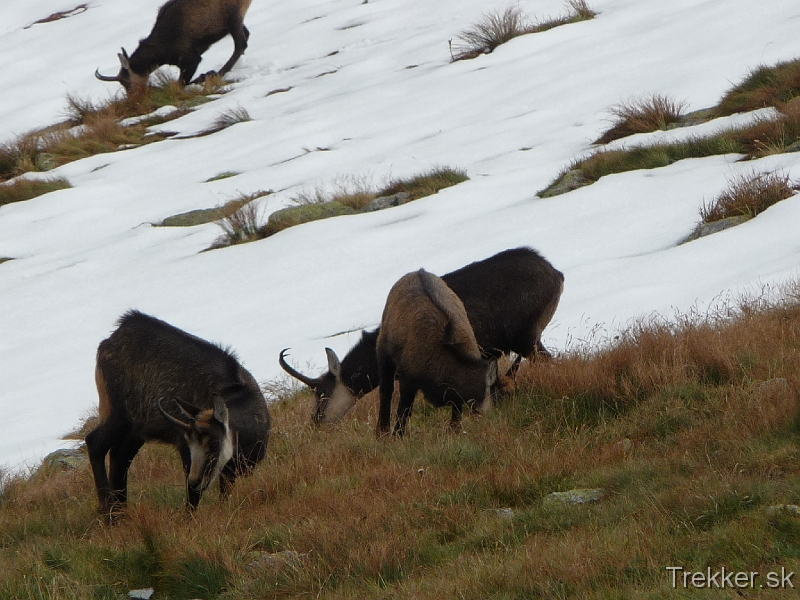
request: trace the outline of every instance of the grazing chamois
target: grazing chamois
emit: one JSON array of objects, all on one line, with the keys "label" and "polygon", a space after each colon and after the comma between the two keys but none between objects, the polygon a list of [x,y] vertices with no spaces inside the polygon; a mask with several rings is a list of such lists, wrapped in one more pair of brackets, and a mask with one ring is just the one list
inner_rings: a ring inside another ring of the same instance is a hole
[{"label": "grazing chamois", "polygon": [[[169,0],[159,10],[153,29],[147,38],[141,40],[136,50],[129,57],[124,47],[118,56],[122,68],[116,76],[101,75],[97,69],[94,76],[103,81],[116,81],[123,85],[129,97],[140,97],[146,90],[150,74],[159,67],[166,64],[177,66],[180,70],[180,82],[184,85],[191,83],[201,83],[206,77],[216,74],[222,76],[229,72],[248,46],[249,32],[243,21],[252,0]],[[226,36],[231,35],[234,42],[234,51],[230,58],[218,72],[210,71],[192,81],[203,54],[210,46]]]},{"label": "grazing chamois", "polygon": [[[441,277],[447,285],[461,299],[484,357],[497,357],[514,351],[518,356],[512,369],[516,370],[522,357],[533,359],[537,356],[550,356],[540,341],[542,332],[551,320],[557,307],[563,290],[564,276],[536,251],[527,246],[503,251],[486,259],[469,264]],[[375,351],[379,330],[372,332],[364,332],[360,340],[340,362],[332,349],[326,348],[329,371],[316,378],[307,377],[291,367],[284,360],[285,350],[280,354],[279,361],[286,372],[313,389],[315,396],[315,404],[312,418],[315,424],[332,423],[341,419],[361,396],[373,390],[377,385],[379,377]]]},{"label": "grazing chamois", "polygon": [[390,427],[391,409],[395,378],[399,381],[400,396],[394,434],[403,437],[416,394],[420,389],[430,403],[438,407],[451,405],[451,427],[460,426],[464,404],[469,404],[481,412],[491,407],[491,388],[497,378],[497,360],[483,358],[462,302],[443,280],[421,268],[402,277],[390,290],[383,313],[376,348],[379,376],[380,401],[377,430],[379,436],[388,433]]},{"label": "grazing chamois", "polygon": [[155,440],[176,446],[186,475],[187,503],[191,509],[196,508],[204,491],[218,477],[221,495],[226,495],[238,475],[249,474],[266,453],[270,430],[270,416],[266,402],[256,381],[231,352],[181,330],[163,321],[137,311],[129,311],[120,318],[117,329],[98,345],[95,376],[99,399],[99,425],[85,437],[102,514],[111,514],[126,504],[128,470],[134,457],[145,442]]},{"label": "grazing chamois", "polygon": [[361,339],[348,353],[341,362],[335,352],[329,348],[325,348],[328,364],[328,371],[317,378],[307,377],[289,365],[284,358],[288,349],[282,350],[279,356],[279,363],[286,372],[311,388],[315,395],[315,404],[312,416],[313,424],[332,423],[338,421],[348,412],[358,398],[378,387],[378,366],[376,356],[376,347],[379,330],[372,332],[362,331]]}]

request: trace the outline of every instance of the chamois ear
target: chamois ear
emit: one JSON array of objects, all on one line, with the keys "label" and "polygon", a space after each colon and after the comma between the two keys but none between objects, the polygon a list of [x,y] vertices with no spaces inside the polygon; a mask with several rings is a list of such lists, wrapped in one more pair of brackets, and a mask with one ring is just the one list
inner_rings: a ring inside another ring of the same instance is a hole
[{"label": "chamois ear", "polygon": [[122,68],[124,70],[130,71],[129,57],[125,49],[121,48],[122,52],[117,54]]},{"label": "chamois ear", "polygon": [[228,411],[227,406],[223,400],[220,397],[216,396],[214,398],[214,411],[213,415],[215,420],[224,425],[228,423]]},{"label": "chamois ear", "polygon": [[494,385],[497,381],[498,377],[498,363],[497,358],[492,358],[487,369],[486,376],[486,385],[490,387]]},{"label": "chamois ear", "polygon": [[327,357],[329,371],[334,375],[336,379],[340,379],[341,375],[341,364],[339,359],[335,352],[331,349],[326,347],[325,349]]}]

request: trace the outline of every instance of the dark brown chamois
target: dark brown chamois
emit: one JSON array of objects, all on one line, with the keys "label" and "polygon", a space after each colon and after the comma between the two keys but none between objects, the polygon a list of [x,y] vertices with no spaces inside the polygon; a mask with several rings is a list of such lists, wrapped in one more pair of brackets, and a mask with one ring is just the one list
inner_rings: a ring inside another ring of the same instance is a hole
[{"label": "dark brown chamois", "polygon": [[[122,84],[129,96],[140,97],[146,90],[150,74],[159,67],[166,64],[177,66],[180,70],[180,82],[184,85],[190,83],[200,83],[208,76],[216,74],[222,76],[229,72],[248,46],[249,32],[244,25],[244,18],[252,0],[169,0],[159,9],[155,24],[148,37],[141,40],[136,50],[129,57],[124,47],[118,55],[121,65],[119,73],[115,76],[105,76],[96,71],[95,76],[102,81],[116,81]],[[234,40],[234,52],[219,72],[210,71],[192,81],[203,54],[209,47],[229,34]]]},{"label": "dark brown chamois", "polygon": [[111,514],[126,503],[128,470],[134,457],[146,441],[156,440],[175,446],[179,452],[186,476],[187,504],[196,509],[204,491],[218,476],[222,495],[226,494],[238,475],[249,473],[265,455],[270,431],[270,415],[263,394],[251,374],[241,366],[232,353],[153,317],[137,311],[129,311],[120,318],[117,329],[98,345],[95,375],[99,398],[99,425],[85,437],[102,514]]},{"label": "dark brown chamois", "polygon": [[[533,359],[537,356],[550,356],[540,341],[542,332],[551,320],[559,303],[563,288],[564,275],[536,251],[527,246],[503,251],[486,259],[475,262],[442,276],[442,280],[451,288],[462,301],[477,341],[485,358],[516,352],[515,371],[521,358]],[[379,377],[375,351],[379,330],[372,332],[363,332],[362,339],[340,360],[332,349],[326,348],[329,371],[316,378],[307,377],[290,366],[284,361],[285,350],[280,354],[279,361],[286,372],[313,389],[315,396],[313,419],[314,424],[332,423],[341,419],[361,396],[371,391],[377,386]]]},{"label": "dark brown chamois", "polygon": [[436,407],[451,405],[451,427],[460,427],[464,403],[483,412],[491,406],[491,388],[497,378],[497,360],[483,358],[461,301],[442,279],[422,269],[402,277],[390,290],[383,313],[376,351],[379,373],[380,402],[377,431],[380,436],[389,432],[395,377],[399,382],[400,395],[394,434],[400,436],[404,435],[416,393],[421,390],[428,401]]}]

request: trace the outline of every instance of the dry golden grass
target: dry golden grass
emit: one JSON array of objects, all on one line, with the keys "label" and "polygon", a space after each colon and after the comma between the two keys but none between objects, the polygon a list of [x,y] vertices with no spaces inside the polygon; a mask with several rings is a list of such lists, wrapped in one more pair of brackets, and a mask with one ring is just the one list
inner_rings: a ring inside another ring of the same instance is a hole
[{"label": "dry golden grass", "polygon": [[65,189],[72,187],[68,180],[61,178],[52,178],[43,180],[39,179],[29,179],[21,178],[9,183],[0,184],[0,206],[7,204],[28,200],[33,198],[56,190]]},{"label": "dry golden grass", "polygon": [[[65,111],[66,121],[20,136],[16,140],[0,144],[0,183],[27,172],[38,171],[48,171],[69,162],[97,154],[121,150],[161,140],[167,136],[148,133],[148,127],[179,117],[198,104],[209,100],[208,96],[224,92],[224,82],[218,78],[209,78],[201,89],[194,86],[186,88],[164,77],[157,78],[155,85],[150,87],[146,96],[138,100],[133,100],[126,97],[113,99],[99,105],[75,96],[67,96]],[[177,110],[168,116],[152,117],[133,124],[123,125],[122,121],[127,118],[149,114],[164,106],[176,106]]]},{"label": "dry golden grass", "polygon": [[739,174],[730,178],[728,182],[728,188],[721,193],[715,200],[701,207],[700,215],[702,223],[709,223],[734,216],[754,217],[775,204],[794,195],[797,187],[786,174],[775,172],[758,173],[754,172],[749,174]]},{"label": "dry golden grass", "polygon": [[[148,444],[132,464],[129,512],[116,526],[105,526],[98,518],[89,467],[26,480],[11,478],[0,497],[0,598],[124,598],[128,589],[153,586],[159,598],[531,598],[581,598],[674,597],[665,568],[671,564],[689,569],[800,570],[800,518],[767,512],[767,506],[800,502],[800,284],[786,287],[778,301],[751,300],[702,318],[687,315],[674,324],[655,321],[633,325],[603,349],[575,351],[550,361],[525,364],[518,378],[519,390],[487,416],[466,415],[462,435],[448,432],[449,413],[418,400],[411,433],[404,440],[375,438],[376,399],[373,394],[361,400],[342,424],[321,430],[310,426],[311,394],[296,392],[272,405],[274,427],[268,455],[252,476],[238,481],[230,498],[222,500],[210,491],[193,517],[183,510],[182,472],[174,450]],[[541,502],[548,493],[578,487],[599,487],[607,492],[599,503],[570,507]],[[769,598],[791,598],[796,590],[770,590]]]},{"label": "dry golden grass", "polygon": [[614,121],[612,127],[601,136],[595,143],[602,144],[638,133],[645,133],[658,130],[665,130],[669,124],[679,122],[685,109],[686,103],[676,101],[664,95],[654,94],[647,97],[623,102],[609,109]]},{"label": "dry golden grass", "polygon": [[745,112],[767,107],[778,107],[789,102],[800,95],[800,58],[791,61],[781,62],[771,67],[761,66],[755,69],[740,83],[727,92],[715,110],[715,116],[723,116],[741,112]]},{"label": "dry golden grass", "polygon": [[518,6],[510,6],[503,11],[485,14],[479,22],[456,36],[456,42],[450,44],[452,62],[463,60],[473,59],[483,54],[488,54],[498,47],[516,37],[529,34],[543,32],[556,27],[581,21],[593,19],[597,14],[588,6],[585,0],[566,0],[567,14],[556,18],[544,19],[531,23],[528,18]]}]

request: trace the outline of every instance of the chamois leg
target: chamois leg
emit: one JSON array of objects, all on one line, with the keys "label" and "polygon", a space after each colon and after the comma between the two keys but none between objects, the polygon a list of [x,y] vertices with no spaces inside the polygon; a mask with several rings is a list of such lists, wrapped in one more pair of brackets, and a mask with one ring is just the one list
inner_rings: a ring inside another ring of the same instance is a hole
[{"label": "chamois leg", "polygon": [[118,432],[112,428],[108,427],[107,423],[103,423],[88,434],[85,439],[99,502],[101,513],[109,513],[114,503],[114,498],[106,467],[106,457],[111,449]]},{"label": "chamois leg", "polygon": [[121,443],[111,447],[109,459],[109,467],[111,490],[113,497],[113,501],[115,505],[124,505],[127,501],[128,472],[131,462],[143,444],[144,440],[129,436]]},{"label": "chamois leg", "polygon": [[202,59],[201,53],[192,53],[191,55],[181,61],[181,64],[179,65],[180,73],[179,79],[182,85],[188,85],[190,82],[195,83],[202,84],[206,77],[205,73],[194,80],[192,78],[198,67]]},{"label": "chamois leg", "polygon": [[463,403],[460,398],[452,403],[451,417],[449,425],[451,431],[459,433],[464,430],[462,429],[463,411]]},{"label": "chamois leg", "polygon": [[391,422],[391,412],[396,366],[390,358],[383,356],[378,356],[379,372],[380,381],[379,388],[380,401],[377,428],[377,433],[379,436],[389,433]]},{"label": "chamois leg", "polygon": [[232,24],[231,31],[231,35],[234,41],[234,50],[232,55],[222,68],[216,73],[220,76],[223,76],[232,69],[235,64],[245,51],[248,45],[249,31],[239,18]]},{"label": "chamois leg", "polygon": [[394,436],[403,437],[405,432],[406,426],[412,412],[414,400],[419,387],[416,383],[404,377],[400,377],[399,387],[400,397],[397,409],[397,419],[394,430]]}]

